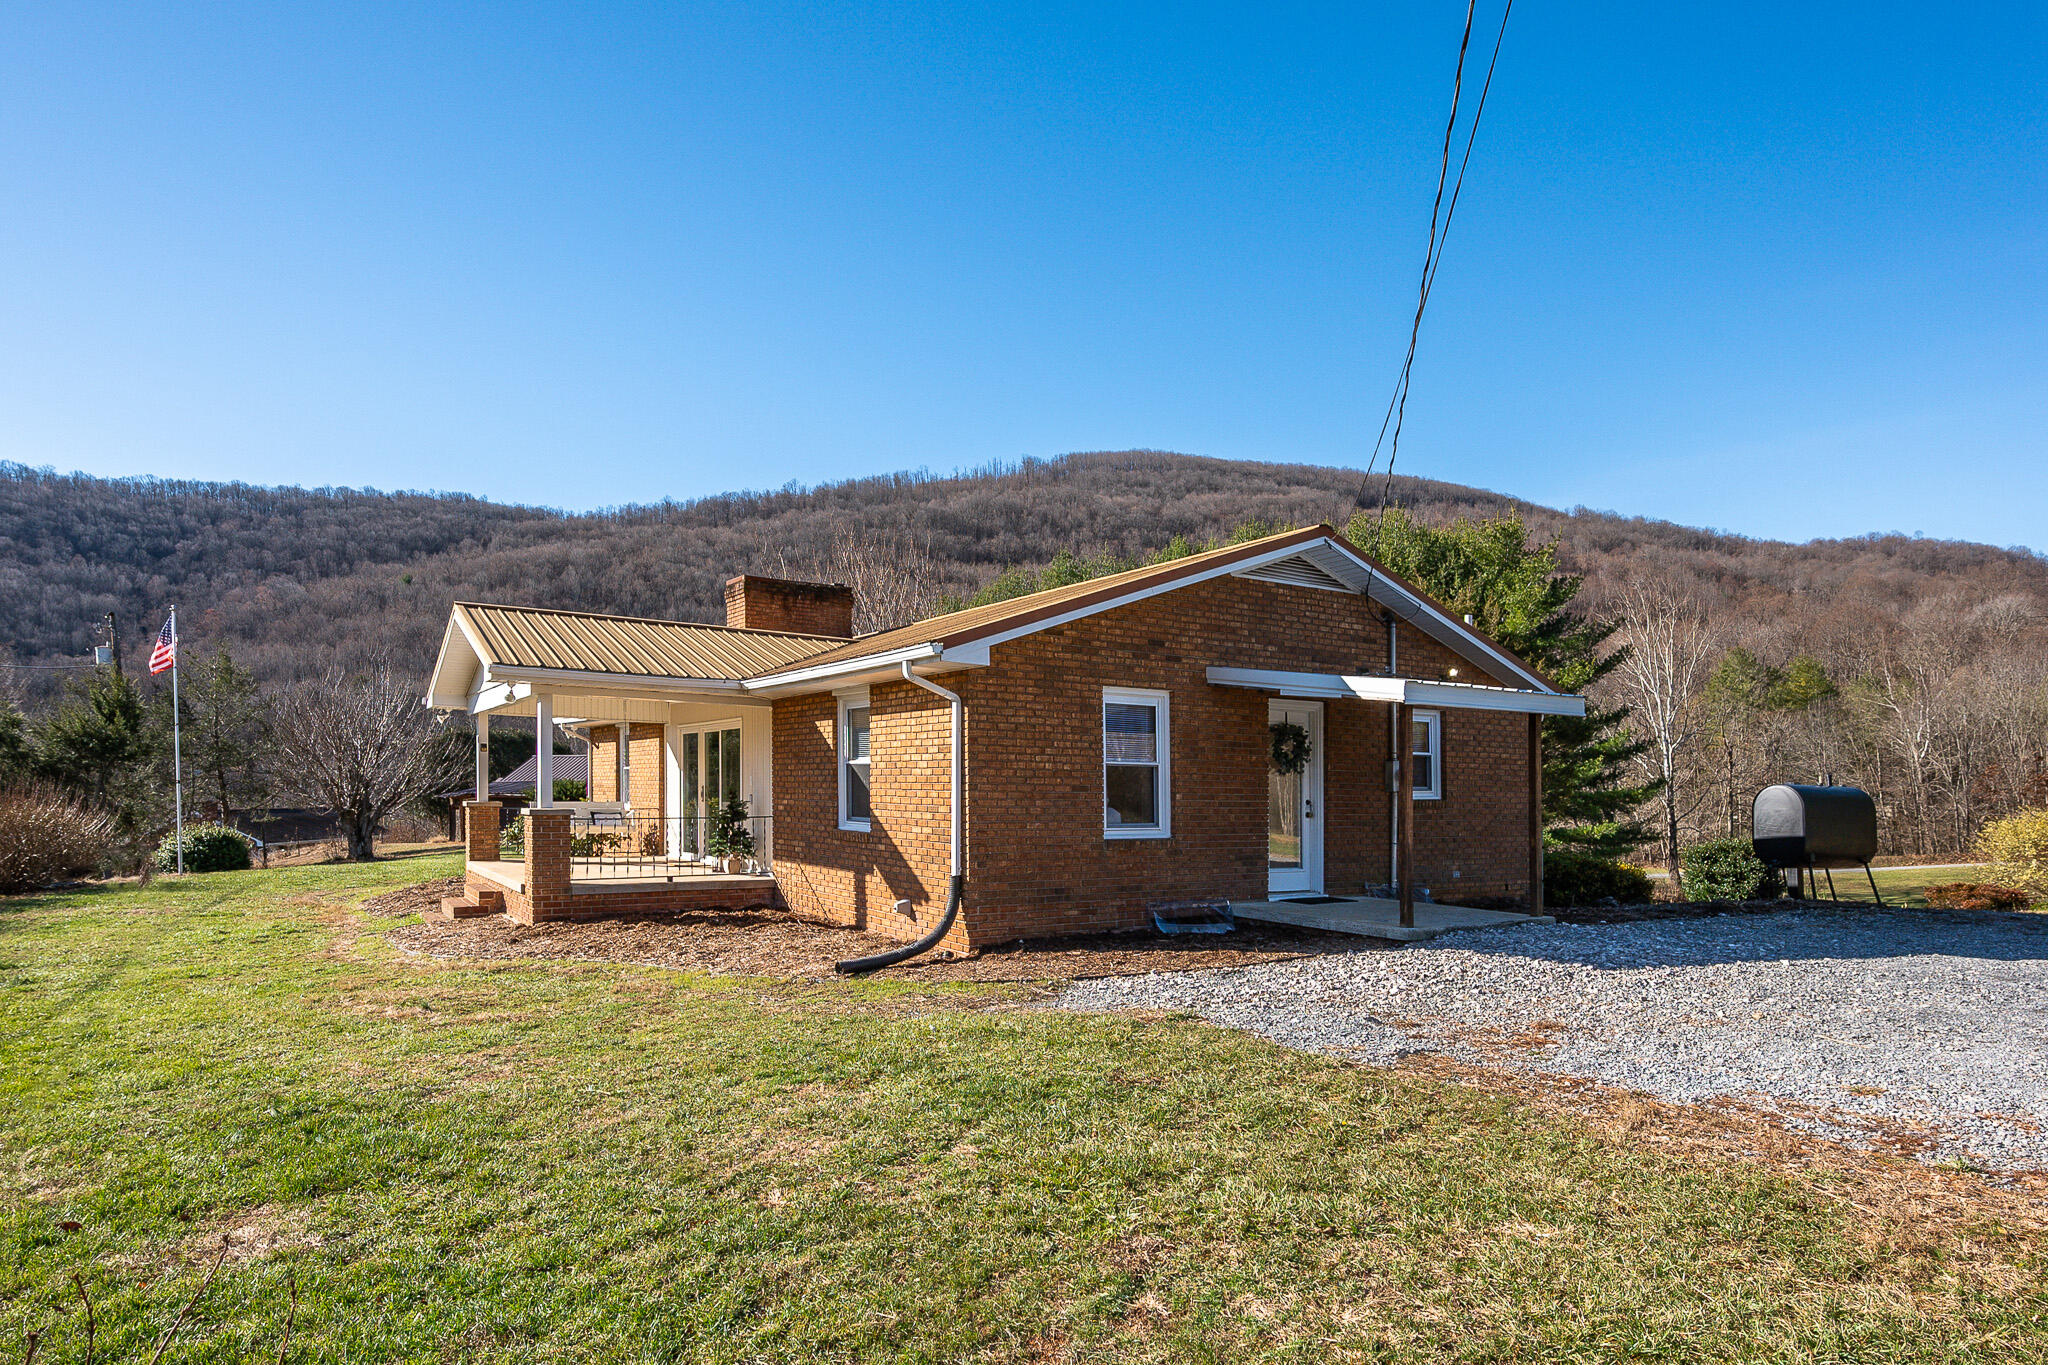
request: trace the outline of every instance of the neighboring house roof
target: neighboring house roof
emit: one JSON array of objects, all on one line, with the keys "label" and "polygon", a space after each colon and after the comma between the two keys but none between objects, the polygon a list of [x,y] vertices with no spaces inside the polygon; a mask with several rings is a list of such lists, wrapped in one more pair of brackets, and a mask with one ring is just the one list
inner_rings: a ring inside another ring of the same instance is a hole
[{"label": "neighboring house roof", "polygon": [[[489,793],[493,796],[531,795],[536,787],[537,757],[530,757],[505,776],[494,780],[489,785]],[[588,784],[589,758],[587,753],[557,753],[552,756],[552,774],[555,781],[572,780]],[[473,798],[475,789],[474,784],[440,794],[445,798]]]},{"label": "neighboring house roof", "polygon": [[783,667],[823,651],[838,641],[825,637],[590,613],[458,602],[453,608],[477,634],[490,661],[504,666],[642,675],[723,679],[741,678]]}]

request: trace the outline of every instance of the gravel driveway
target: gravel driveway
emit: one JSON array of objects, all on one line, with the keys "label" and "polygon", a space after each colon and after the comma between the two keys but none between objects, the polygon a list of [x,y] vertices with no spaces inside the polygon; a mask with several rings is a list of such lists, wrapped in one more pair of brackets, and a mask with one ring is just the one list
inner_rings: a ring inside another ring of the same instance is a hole
[{"label": "gravel driveway", "polygon": [[1764,1106],[1795,1127],[1867,1145],[1880,1144],[1933,1160],[1968,1159],[1996,1169],[2048,1169],[2048,915],[1952,915],[1804,907],[1785,911],[1599,925],[1527,926],[1457,934],[1394,951],[1346,953],[1225,971],[1173,973],[1079,982],[1058,997],[1058,1007],[1082,1010],[1137,1008],[1186,1011],[1296,1047],[1385,1064],[1424,1050],[1476,1061],[1579,1076],[1684,1102],[1732,1099]]}]

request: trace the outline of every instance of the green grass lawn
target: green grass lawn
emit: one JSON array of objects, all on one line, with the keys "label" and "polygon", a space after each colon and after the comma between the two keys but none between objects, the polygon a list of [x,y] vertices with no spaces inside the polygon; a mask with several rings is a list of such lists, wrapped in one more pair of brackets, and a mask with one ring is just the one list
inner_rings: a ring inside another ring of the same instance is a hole
[{"label": "green grass lawn", "polygon": [[1038,1361],[1607,1360],[2011,1361],[2048,1359],[2048,1291],[2038,1233],[1985,1216],[1934,1230],[1854,1202],[1828,1177],[1676,1154],[1552,1111],[1415,1076],[1311,1058],[1186,1020],[1084,1017],[1014,1008],[997,987],[915,988],[891,981],[800,986],[598,965],[443,966],[406,960],[353,904],[380,889],[454,869],[453,858],[217,875],[135,889],[0,900],[0,1362],[18,1360],[26,1331],[45,1330],[38,1362],[83,1360],[74,1271],[97,1301],[100,1360],[146,1360],[226,1228],[261,1231],[261,1254],[231,1258],[165,1360],[273,1360],[293,1279],[301,1296],[290,1360]]},{"label": "green grass lawn", "polygon": [[[1873,870],[1878,889],[1887,905],[1909,908],[1927,908],[1924,893],[1928,886],[1959,882],[1979,882],[1988,879],[1988,868],[1963,866],[1927,870],[1878,868]],[[1844,898],[1869,899],[1869,883],[1861,869],[1834,872],[1836,888]],[[1825,895],[1826,882],[1824,877],[1820,884]]]}]

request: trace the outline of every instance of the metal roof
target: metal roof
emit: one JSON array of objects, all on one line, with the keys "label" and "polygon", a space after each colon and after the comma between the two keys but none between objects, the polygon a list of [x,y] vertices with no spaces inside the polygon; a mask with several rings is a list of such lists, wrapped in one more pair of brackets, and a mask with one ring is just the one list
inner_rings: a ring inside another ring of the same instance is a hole
[{"label": "metal roof", "polygon": [[492,666],[683,678],[738,679],[786,667],[842,642],[828,637],[547,609],[460,602],[453,607],[474,634]]},{"label": "metal roof", "polygon": [[940,616],[851,640],[642,618],[474,603],[456,603],[443,656],[455,640],[453,625],[464,627],[488,668],[544,670],[719,682],[746,688],[785,686],[794,672],[807,682],[812,668],[834,678],[896,652],[995,643],[1195,579],[1235,573],[1305,586],[1364,592],[1393,607],[1397,615],[1490,669],[1495,665],[1543,691],[1556,691],[1540,674],[1417,588],[1373,563],[1328,525],[1317,525]]}]

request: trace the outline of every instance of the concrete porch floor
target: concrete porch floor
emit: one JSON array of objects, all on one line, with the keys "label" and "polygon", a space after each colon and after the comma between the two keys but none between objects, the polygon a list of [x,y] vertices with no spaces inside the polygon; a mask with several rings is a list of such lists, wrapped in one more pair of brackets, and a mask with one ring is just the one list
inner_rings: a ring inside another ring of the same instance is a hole
[{"label": "concrete porch floor", "polygon": [[1408,942],[1426,941],[1449,931],[1491,928],[1524,923],[1554,924],[1552,917],[1416,902],[1413,928],[1400,926],[1400,906],[1396,899],[1342,898],[1330,904],[1303,904],[1284,900],[1231,902],[1231,913],[1239,919]]}]

